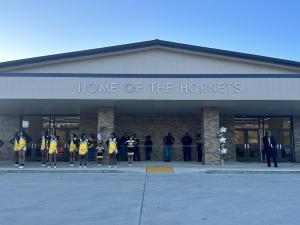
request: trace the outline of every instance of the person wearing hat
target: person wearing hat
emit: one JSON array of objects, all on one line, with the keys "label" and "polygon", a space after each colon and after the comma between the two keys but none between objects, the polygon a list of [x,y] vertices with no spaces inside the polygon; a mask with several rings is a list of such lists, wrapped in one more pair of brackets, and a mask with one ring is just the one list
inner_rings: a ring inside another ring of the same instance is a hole
[{"label": "person wearing hat", "polygon": [[263,141],[264,151],[266,155],[267,161],[268,168],[269,167],[271,167],[271,157],[273,160],[274,166],[277,167],[278,167],[277,162],[277,157],[276,142],[275,138],[272,135],[270,131],[267,131],[265,136],[263,137]]}]

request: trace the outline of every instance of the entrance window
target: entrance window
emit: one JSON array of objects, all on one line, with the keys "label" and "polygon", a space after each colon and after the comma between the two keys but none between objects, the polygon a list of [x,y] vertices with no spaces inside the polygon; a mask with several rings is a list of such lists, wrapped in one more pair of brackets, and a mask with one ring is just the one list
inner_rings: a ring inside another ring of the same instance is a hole
[{"label": "entrance window", "polygon": [[263,153],[263,148],[262,139],[266,131],[270,131],[274,137],[277,143],[276,147],[277,151],[278,161],[293,161],[292,129],[291,120],[289,117],[257,117],[255,118],[235,118],[235,132],[236,150],[237,160],[242,161],[264,161],[265,157]]}]

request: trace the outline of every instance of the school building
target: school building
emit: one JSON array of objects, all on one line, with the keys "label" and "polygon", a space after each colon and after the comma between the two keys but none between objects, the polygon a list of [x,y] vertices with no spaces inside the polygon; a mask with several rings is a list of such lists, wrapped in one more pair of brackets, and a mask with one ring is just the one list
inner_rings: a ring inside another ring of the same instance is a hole
[{"label": "school building", "polygon": [[[54,126],[60,138],[59,146],[63,155],[65,141],[72,132],[101,133],[105,140],[113,130],[119,138],[125,131],[129,134],[136,133],[141,142],[141,155],[144,156],[142,144],[146,135],[151,135],[154,142],[152,160],[163,160],[163,138],[169,131],[173,134],[175,141],[173,159],[182,160],[182,152],[181,137],[187,132],[195,139],[198,133],[202,134],[204,164],[220,164],[219,143],[216,133],[221,126],[227,127],[227,147],[229,151],[226,161],[263,161],[262,138],[266,130],[270,130],[276,139],[278,152],[278,161],[300,162],[300,62],[216,49],[158,40],[142,42],[45,56],[0,63],[0,138],[5,144],[0,150],[0,160],[9,160],[13,158],[12,145],[8,142],[22,126],[34,140],[28,145],[27,160],[39,160],[40,155],[38,141],[44,130]],[[195,143],[193,146],[192,159],[196,161],[197,153]]]}]

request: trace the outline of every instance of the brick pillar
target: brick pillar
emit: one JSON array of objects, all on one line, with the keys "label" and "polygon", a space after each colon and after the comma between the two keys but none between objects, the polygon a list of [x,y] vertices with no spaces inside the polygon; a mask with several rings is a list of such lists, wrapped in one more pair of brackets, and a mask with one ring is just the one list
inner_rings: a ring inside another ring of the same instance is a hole
[{"label": "brick pillar", "polygon": [[219,129],[219,113],[218,109],[210,107],[203,107],[202,110],[202,118],[201,122],[202,126],[201,130],[202,129],[201,135],[202,133],[203,147],[204,159],[203,161],[205,165],[219,165],[220,163],[219,145],[219,141],[216,135],[216,134]]},{"label": "brick pillar", "polygon": [[296,162],[300,162],[300,117],[294,117],[293,120],[294,137],[295,151],[295,160]]},{"label": "brick pillar", "polygon": [[87,136],[91,133],[97,134],[97,114],[81,114],[80,117],[80,134],[78,135],[81,135],[81,133],[85,133]]},{"label": "brick pillar", "polygon": [[100,134],[101,134],[103,142],[105,143],[109,138],[112,132],[114,132],[115,125],[114,127],[115,119],[114,107],[103,107],[98,110],[98,124],[97,129]]},{"label": "brick pillar", "polygon": [[13,147],[11,143],[9,141],[14,137],[16,132],[20,130],[20,124],[21,120],[19,115],[0,115],[0,138],[4,143],[0,150],[0,160],[5,160],[10,161],[8,160],[13,160],[14,157],[13,152]]},{"label": "brick pillar", "polygon": [[228,152],[225,158],[224,157],[225,161],[236,161],[236,149],[235,136],[234,119],[234,115],[222,114],[220,116],[220,126],[223,126],[227,128],[226,136],[227,138],[225,147],[228,149]]}]

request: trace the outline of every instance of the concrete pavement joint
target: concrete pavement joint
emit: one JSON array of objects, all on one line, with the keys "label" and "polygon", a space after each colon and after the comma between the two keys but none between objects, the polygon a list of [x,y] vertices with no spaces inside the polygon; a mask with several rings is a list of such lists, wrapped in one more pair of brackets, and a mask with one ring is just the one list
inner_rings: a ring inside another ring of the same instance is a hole
[{"label": "concrete pavement joint", "polygon": [[142,198],[141,204],[139,217],[139,221],[138,225],[141,225],[142,216],[144,203],[144,198],[145,194],[146,186],[148,175],[148,173],[146,172],[144,181],[144,185],[143,189]]}]

